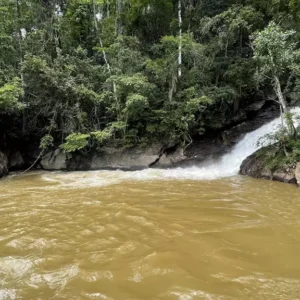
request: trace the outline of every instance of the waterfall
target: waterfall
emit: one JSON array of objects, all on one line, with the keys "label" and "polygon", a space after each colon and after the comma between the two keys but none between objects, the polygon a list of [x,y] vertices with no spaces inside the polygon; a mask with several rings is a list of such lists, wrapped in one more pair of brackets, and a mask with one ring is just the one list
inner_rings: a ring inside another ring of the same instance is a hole
[{"label": "waterfall", "polygon": [[[202,180],[207,179],[207,180],[233,176],[238,174],[241,165],[244,159],[255,152],[259,149],[272,143],[272,139],[266,136],[274,133],[280,129],[282,120],[280,117],[264,125],[256,130],[245,135],[235,146],[230,153],[226,154],[219,160],[201,167],[194,167],[178,170],[179,169],[171,170],[167,170],[166,173],[167,177],[183,177],[187,179],[197,179]],[[299,126],[300,122],[299,118],[300,116],[300,107],[296,107],[291,110],[294,120],[296,126]]]},{"label": "waterfall", "polygon": [[[245,135],[243,139],[239,141],[231,152],[223,157],[219,165],[220,170],[220,174],[224,176],[229,175],[233,175],[238,174],[240,166],[247,157],[255,152],[259,149],[272,143],[272,139],[266,135],[275,134],[281,127],[281,117],[280,117],[264,125],[256,130]],[[291,110],[294,120],[296,126],[299,126],[300,107],[296,107]]]},{"label": "waterfall", "polygon": [[[273,141],[265,136],[272,134],[279,130],[281,125],[281,119],[280,117],[247,134],[237,143],[230,153],[226,154],[218,160],[213,162],[207,162],[199,166],[185,168],[165,169],[148,169],[140,171],[129,172],[117,171],[102,171],[80,172],[75,172],[70,174],[58,172],[59,173],[44,174],[43,179],[59,183],[59,187],[71,188],[99,186],[104,186],[117,183],[121,181],[158,180],[213,180],[238,175],[240,166],[245,159],[260,148],[269,144]],[[291,110],[296,126],[300,126],[300,107],[296,107]]]}]

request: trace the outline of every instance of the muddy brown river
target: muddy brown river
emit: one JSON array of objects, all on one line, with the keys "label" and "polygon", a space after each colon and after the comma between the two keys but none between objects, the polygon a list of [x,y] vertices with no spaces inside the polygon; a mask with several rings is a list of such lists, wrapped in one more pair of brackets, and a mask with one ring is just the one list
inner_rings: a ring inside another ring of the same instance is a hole
[{"label": "muddy brown river", "polygon": [[220,180],[208,181],[168,178],[153,169],[151,177],[141,172],[130,173],[116,172],[30,173],[19,177],[13,176],[0,182],[0,299],[66,299],[70,300],[85,299],[112,299],[116,300],[173,299],[183,300],[198,299],[217,300],[248,299],[271,300],[300,299],[300,191],[295,186],[237,176]]}]

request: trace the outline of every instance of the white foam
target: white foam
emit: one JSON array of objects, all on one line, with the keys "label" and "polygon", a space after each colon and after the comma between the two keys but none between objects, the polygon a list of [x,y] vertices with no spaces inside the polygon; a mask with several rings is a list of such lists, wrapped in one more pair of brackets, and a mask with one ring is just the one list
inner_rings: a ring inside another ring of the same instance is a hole
[{"label": "white foam", "polygon": [[0,300],[12,300],[17,299],[17,297],[16,290],[12,289],[0,289]]}]

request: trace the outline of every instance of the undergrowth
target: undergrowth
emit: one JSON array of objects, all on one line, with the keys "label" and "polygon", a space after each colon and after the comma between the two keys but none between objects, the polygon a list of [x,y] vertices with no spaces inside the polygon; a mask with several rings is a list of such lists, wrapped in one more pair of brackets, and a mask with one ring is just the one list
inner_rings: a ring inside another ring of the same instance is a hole
[{"label": "undergrowth", "polygon": [[264,166],[268,169],[272,170],[279,169],[283,169],[295,166],[297,162],[300,162],[300,140],[299,135],[296,137],[290,137],[284,134],[277,134],[276,139],[276,143],[272,145],[265,147],[258,151],[257,157],[264,159]]}]

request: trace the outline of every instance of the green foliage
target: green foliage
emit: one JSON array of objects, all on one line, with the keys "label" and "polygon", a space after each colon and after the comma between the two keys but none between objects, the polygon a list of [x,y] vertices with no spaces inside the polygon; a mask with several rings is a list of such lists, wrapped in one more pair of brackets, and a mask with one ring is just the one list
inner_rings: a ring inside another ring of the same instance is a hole
[{"label": "green foliage", "polygon": [[91,136],[94,138],[95,138],[98,143],[98,144],[102,145],[108,140],[112,137],[112,131],[108,129],[105,129],[105,130],[93,132],[91,132]]},{"label": "green foliage", "polygon": [[282,75],[286,70],[292,66],[296,59],[297,53],[295,50],[297,44],[290,39],[297,33],[293,30],[284,31],[279,25],[272,21],[263,31],[258,32],[253,35],[254,59],[258,62],[260,67],[259,71],[261,75],[272,75],[276,74],[278,76]]},{"label": "green foliage", "polygon": [[[191,139],[208,131],[224,128],[241,108],[262,95],[268,84],[273,84],[275,72],[282,83],[283,94],[288,99],[299,100],[300,82],[299,46],[297,42],[300,37],[300,7],[298,1],[266,0],[229,1],[219,0],[182,1],[182,35],[179,35],[178,0],[138,0],[126,1],[98,0],[8,1],[0,0],[0,112],[7,118],[1,120],[0,136],[11,135],[16,139],[23,138],[30,140],[41,139],[42,149],[63,143],[63,148],[66,152],[99,148],[109,145],[124,147],[148,144],[162,139],[166,144],[179,143],[189,143]],[[179,71],[179,48],[182,52],[181,75]],[[258,69],[259,77],[259,89],[254,75]]]},{"label": "green foliage", "polygon": [[300,160],[300,140],[290,140],[288,139],[284,141],[284,150],[281,143],[278,143],[272,146],[267,147],[260,150],[257,155],[263,158],[265,167],[273,171],[274,170],[289,168],[294,167]]},{"label": "green foliage", "polygon": [[[298,128],[296,137],[291,137],[288,133],[288,129],[282,129],[277,132],[266,137],[270,141],[271,145],[263,148],[259,150],[257,155],[263,159],[265,167],[271,170],[275,170],[294,167],[300,160],[300,138],[299,140],[300,132],[300,128]],[[293,118],[290,114],[289,118]]]},{"label": "green foliage", "polygon": [[46,149],[50,147],[53,146],[54,138],[49,134],[45,135],[41,140],[40,143],[40,147],[43,151],[48,150]]},{"label": "green foliage", "polygon": [[173,20],[173,14],[174,10],[173,1],[169,0],[132,0],[129,10],[126,15],[127,22],[126,26],[129,32],[133,32],[136,36],[144,42],[148,44],[154,43],[158,41],[161,37],[170,33],[170,24]]},{"label": "green foliage", "polygon": [[88,144],[88,139],[90,136],[89,134],[73,133],[68,136],[65,143],[61,145],[61,147],[65,152],[69,153],[77,151],[85,148]]},{"label": "green foliage", "polygon": [[23,104],[19,101],[20,99],[24,94],[23,86],[21,81],[19,78],[15,77],[14,79],[8,82],[1,87],[0,88],[0,113],[2,112],[6,113],[10,113],[14,111],[17,111],[23,108]]},{"label": "green foliage", "polygon": [[127,111],[129,115],[131,115],[135,116],[143,112],[149,105],[147,98],[145,96],[138,94],[130,94],[126,99],[126,113]]},{"label": "green foliage", "polygon": [[[273,89],[276,94],[281,107],[284,113],[289,134],[291,136],[295,135],[295,130],[292,118],[288,113],[287,105],[285,97],[290,90],[290,83],[294,76],[293,68],[299,59],[299,54],[296,50],[297,45],[292,39],[296,32],[293,30],[284,30],[272,20],[267,27],[263,31],[257,32],[254,36],[253,44],[254,50],[254,58],[258,63],[258,70],[257,74],[258,82],[261,83],[266,79],[272,84]],[[283,92],[284,85],[285,87]]]}]

